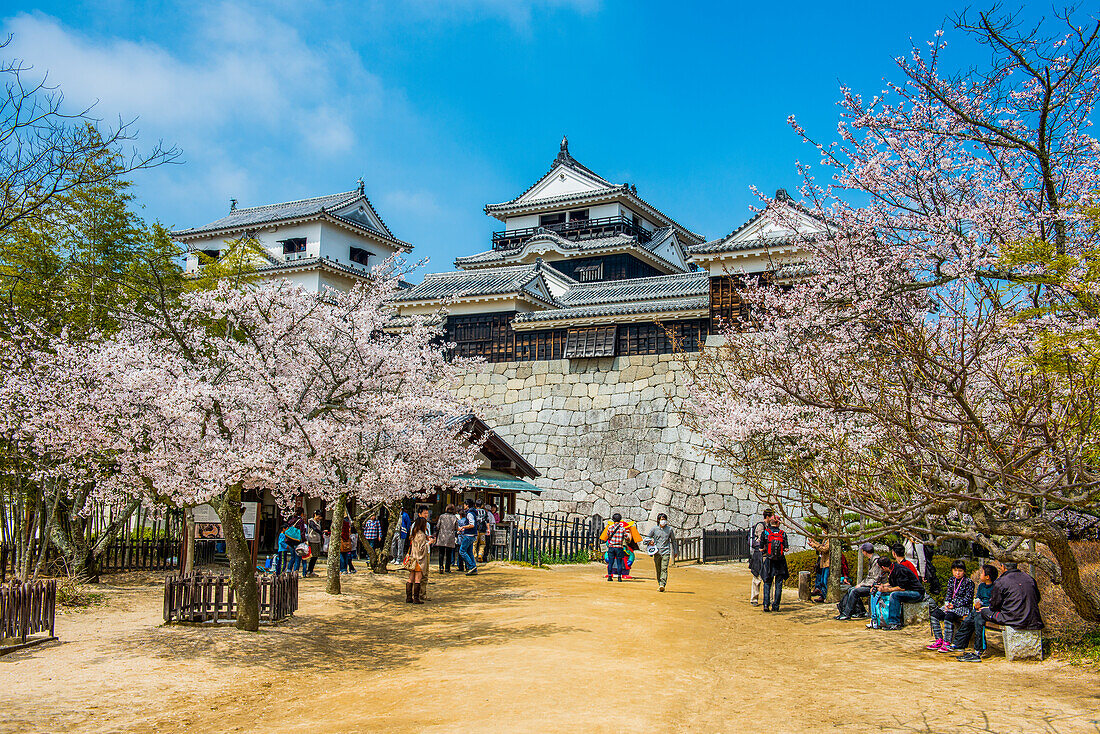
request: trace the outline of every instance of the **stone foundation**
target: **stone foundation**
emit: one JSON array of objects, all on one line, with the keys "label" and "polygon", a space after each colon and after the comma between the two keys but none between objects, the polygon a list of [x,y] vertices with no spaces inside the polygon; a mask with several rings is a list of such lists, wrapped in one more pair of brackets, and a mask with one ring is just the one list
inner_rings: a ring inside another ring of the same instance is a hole
[{"label": "stone foundation", "polygon": [[686,392],[681,365],[674,355],[648,355],[598,359],[492,363],[466,376],[457,394],[482,406],[490,425],[544,475],[534,481],[544,491],[539,495],[521,495],[521,508],[531,512],[566,512],[607,517],[615,511],[637,522],[654,519],[658,512],[667,512],[673,526],[681,530],[701,528],[747,529],[762,509],[745,488],[704,452],[702,438],[683,424],[678,410]]}]

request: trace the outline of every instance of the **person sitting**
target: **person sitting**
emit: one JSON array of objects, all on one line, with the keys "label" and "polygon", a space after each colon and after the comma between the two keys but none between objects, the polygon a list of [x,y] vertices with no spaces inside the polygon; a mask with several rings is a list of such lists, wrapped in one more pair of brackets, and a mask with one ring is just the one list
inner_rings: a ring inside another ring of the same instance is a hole
[{"label": "person sitting", "polygon": [[949,646],[949,641],[953,641],[954,628],[966,617],[972,605],[974,594],[974,584],[966,575],[965,561],[958,559],[951,564],[952,577],[949,579],[943,607],[930,603],[930,625],[934,640],[926,649],[939,651]]},{"label": "person sitting", "polygon": [[907,566],[900,562],[896,563],[889,559],[881,558],[877,561],[881,568],[887,569],[889,573],[887,583],[877,585],[878,592],[888,594],[887,624],[881,628],[887,630],[900,630],[902,626],[902,603],[919,602],[924,596],[924,587],[919,577]]},{"label": "person sitting", "polygon": [[895,564],[900,564],[906,566],[919,580],[922,576],[914,563],[906,557],[904,545],[897,543],[890,546],[890,550],[894,560]]},{"label": "person sitting", "polygon": [[981,609],[988,609],[993,585],[999,574],[998,568],[991,564],[985,564],[979,568],[979,583],[976,588],[972,606],[968,614],[958,626],[951,644],[941,651],[946,652],[965,652],[966,648],[973,636],[974,642],[974,649],[980,659],[985,650],[984,628],[977,627],[977,619],[981,614]]},{"label": "person sitting", "polygon": [[869,566],[865,577],[859,584],[850,588],[843,599],[837,604],[838,614],[835,619],[845,621],[855,618],[863,618],[867,616],[864,604],[864,600],[870,597],[872,588],[877,584],[886,582],[886,577],[878,563],[879,556],[875,553],[873,543],[866,542],[861,545],[860,550]]},{"label": "person sitting", "polygon": [[[1021,630],[1042,630],[1045,626],[1039,610],[1040,593],[1034,578],[1019,569],[1015,562],[1002,563],[1004,570],[993,584],[991,591],[989,607],[981,610],[980,614],[975,620],[983,640],[985,636],[985,626],[990,623]],[[981,653],[968,653],[958,657],[965,662],[980,662],[982,658]]]}]

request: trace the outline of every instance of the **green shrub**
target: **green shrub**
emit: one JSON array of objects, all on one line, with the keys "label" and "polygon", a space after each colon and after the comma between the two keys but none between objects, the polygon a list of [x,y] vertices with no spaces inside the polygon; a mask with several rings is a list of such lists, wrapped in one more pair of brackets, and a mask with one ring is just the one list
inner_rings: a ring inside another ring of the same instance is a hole
[{"label": "green shrub", "polygon": [[[804,550],[786,554],[787,562],[790,575],[783,585],[786,587],[797,588],[799,571],[808,571],[813,575],[817,565],[817,552],[813,550]],[[850,574],[856,574],[856,562],[855,553],[847,550],[843,555],[847,558]]]}]

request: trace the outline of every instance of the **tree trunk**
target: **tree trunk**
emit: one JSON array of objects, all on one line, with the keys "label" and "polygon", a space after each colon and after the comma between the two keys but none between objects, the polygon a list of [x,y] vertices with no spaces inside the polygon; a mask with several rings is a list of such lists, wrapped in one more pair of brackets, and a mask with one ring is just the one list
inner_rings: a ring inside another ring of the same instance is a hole
[{"label": "tree trunk", "polygon": [[194,569],[195,539],[195,531],[193,507],[184,507],[184,522],[183,526],[184,538],[184,548],[185,562],[182,572],[185,574],[193,573]]},{"label": "tree trunk", "polygon": [[119,530],[123,528],[140,504],[137,500],[132,501],[104,527],[98,538],[93,543],[89,539],[89,520],[78,512],[84,506],[84,495],[79,493],[62,503],[58,510],[59,516],[52,533],[51,539],[72,570],[74,576],[77,580],[88,583],[99,583],[99,573],[98,560],[106,549],[116,538]]},{"label": "tree trunk", "polygon": [[327,563],[327,576],[326,593],[337,595],[341,593],[340,562],[342,545],[341,534],[342,525],[346,509],[347,497],[345,493],[341,493],[337,498],[330,527],[330,539]]},{"label": "tree trunk", "polygon": [[402,505],[401,500],[397,500],[386,506],[389,521],[386,534],[376,558],[372,555],[373,569],[374,573],[388,573],[388,563],[391,558],[390,553],[394,535],[399,530]]},{"label": "tree trunk", "polygon": [[230,582],[234,591],[237,608],[236,628],[248,631],[257,631],[259,627],[259,597],[255,569],[252,562],[250,542],[245,538],[242,517],[241,492],[240,486],[229,489],[220,499],[211,502],[221,522],[230,566]]},{"label": "tree trunk", "polygon": [[829,507],[829,531],[826,536],[830,545],[829,559],[830,565],[830,571],[828,579],[825,600],[827,602],[839,602],[843,595],[840,588],[840,584],[843,566],[842,559],[843,550],[840,536],[843,531],[842,523],[843,519],[842,511],[837,507]]},{"label": "tree trunk", "polygon": [[42,541],[40,545],[39,553],[32,580],[36,579],[42,572],[50,545],[50,538],[56,523],[57,508],[61,493],[58,479],[53,479],[48,482],[52,486],[53,494],[49,514],[42,535]]},{"label": "tree trunk", "polygon": [[1086,588],[1082,582],[1076,557],[1068,540],[1062,532],[1054,532],[1043,539],[1059,567],[1061,574],[1060,585],[1079,615],[1084,619],[1092,623],[1100,622],[1100,599]]}]

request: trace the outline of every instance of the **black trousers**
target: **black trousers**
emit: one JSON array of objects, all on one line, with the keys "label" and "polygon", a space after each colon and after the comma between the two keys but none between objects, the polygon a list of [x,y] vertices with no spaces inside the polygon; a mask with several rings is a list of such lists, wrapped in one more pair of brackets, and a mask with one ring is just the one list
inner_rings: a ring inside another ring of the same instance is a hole
[{"label": "black trousers", "polygon": [[442,572],[449,572],[454,561],[455,552],[455,548],[449,547],[437,546],[439,569]]},{"label": "black trousers", "polygon": [[841,615],[847,616],[866,615],[863,599],[870,597],[870,587],[856,586],[848,590],[844,597],[838,605],[838,610]]}]

